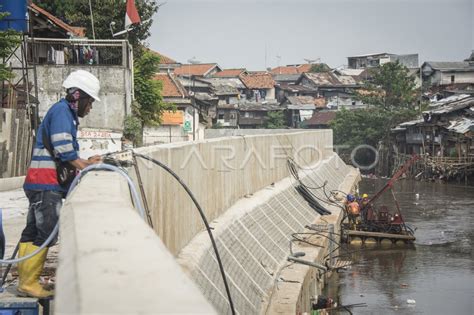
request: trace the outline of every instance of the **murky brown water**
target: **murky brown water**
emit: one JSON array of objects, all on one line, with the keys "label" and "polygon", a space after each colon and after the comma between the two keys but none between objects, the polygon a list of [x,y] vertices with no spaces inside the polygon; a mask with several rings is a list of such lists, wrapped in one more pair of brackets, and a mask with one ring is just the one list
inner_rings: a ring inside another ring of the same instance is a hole
[{"label": "murky brown water", "polygon": [[[474,314],[474,271],[473,252],[474,234],[473,230],[474,216],[474,187],[468,187],[435,183],[418,182],[404,180],[397,183],[395,187],[396,195],[400,203],[406,221],[417,229],[415,235],[417,239],[414,247],[397,246],[366,248],[353,254],[354,264],[351,269],[343,271],[333,276],[327,288],[327,295],[337,297],[342,304],[367,303],[368,307],[352,309],[353,314]],[[385,184],[385,180],[365,180],[360,184],[360,192],[372,194]],[[385,194],[383,202],[389,204],[392,200],[390,194]],[[416,304],[407,304],[408,299],[416,300]]]}]

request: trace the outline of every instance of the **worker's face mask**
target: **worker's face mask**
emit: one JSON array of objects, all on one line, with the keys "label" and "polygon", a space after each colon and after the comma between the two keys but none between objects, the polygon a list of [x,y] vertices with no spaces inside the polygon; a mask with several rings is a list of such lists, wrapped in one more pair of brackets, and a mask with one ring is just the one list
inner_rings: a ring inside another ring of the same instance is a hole
[{"label": "worker's face mask", "polygon": [[92,103],[95,100],[87,95],[83,97],[81,97],[78,101],[78,108],[77,113],[78,117],[82,118],[89,114],[89,113],[92,108]]},{"label": "worker's face mask", "polygon": [[68,95],[67,93],[66,99],[77,113],[78,117],[82,118],[86,116],[90,111],[91,110],[94,99],[92,98],[87,94],[81,90],[74,88],[72,88],[68,90]]}]

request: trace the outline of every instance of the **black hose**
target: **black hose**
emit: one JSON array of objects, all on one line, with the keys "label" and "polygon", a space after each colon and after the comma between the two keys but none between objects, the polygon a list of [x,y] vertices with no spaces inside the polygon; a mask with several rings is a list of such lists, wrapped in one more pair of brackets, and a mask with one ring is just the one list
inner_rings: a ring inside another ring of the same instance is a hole
[{"label": "black hose", "polygon": [[236,313],[230,292],[226,276],[219,253],[210,227],[206,217],[203,210],[199,204],[191,191],[187,186],[176,173],[167,166],[159,161],[145,155],[133,152],[133,155],[140,157],[144,159],[152,162],[159,166],[165,170],[170,174],[178,181],[188,194],[194,203],[198,210],[200,214],[202,220],[205,226],[212,244],[216,257],[220,271],[226,291],[230,308],[233,315],[237,314]]}]

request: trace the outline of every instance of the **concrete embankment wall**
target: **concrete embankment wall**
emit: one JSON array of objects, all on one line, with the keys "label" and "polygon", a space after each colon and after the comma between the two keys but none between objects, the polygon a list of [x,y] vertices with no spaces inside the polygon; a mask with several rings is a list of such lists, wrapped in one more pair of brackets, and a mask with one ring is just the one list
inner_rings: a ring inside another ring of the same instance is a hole
[{"label": "concrete embankment wall", "polygon": [[[209,221],[216,219],[238,200],[288,176],[287,161],[289,157],[294,158],[302,166],[312,165],[333,155],[331,130],[319,130],[282,134],[211,139],[190,143],[170,144],[141,148],[136,151],[150,156],[163,162],[176,172],[190,188],[203,208]],[[175,255],[197,235],[204,227],[198,212],[189,197],[175,179],[158,167],[149,162],[138,159],[139,168],[152,216],[154,229],[169,249]]]},{"label": "concrete embankment wall", "polygon": [[[137,151],[162,161],[175,171],[189,187],[205,211],[213,229],[228,278],[234,303],[239,314],[272,313],[296,313],[309,310],[311,296],[318,293],[325,277],[312,268],[300,265],[287,266],[292,232],[305,232],[305,226],[312,223],[337,224],[341,218],[340,210],[334,206],[328,206],[333,215],[321,218],[295,190],[295,180],[288,175],[287,160],[292,157],[301,167],[300,176],[308,186],[316,187],[325,184],[326,191],[335,190],[349,191],[358,180],[358,171],[344,164],[332,151],[332,134],[330,130],[319,130],[275,135],[234,137],[142,148]],[[198,213],[189,197],[175,179],[151,163],[138,158],[138,165],[151,211],[154,233],[133,209],[129,190],[124,179],[112,172],[92,172],[86,175],[61,210],[59,266],[57,276],[56,314],[120,313],[127,314],[185,313],[229,313],[225,292],[213,252]],[[305,251],[304,260],[325,263],[329,247],[328,240],[315,235],[310,241],[319,244],[321,248],[293,244],[293,251]],[[317,188],[315,193],[321,200],[325,198],[324,192]],[[194,280],[187,278],[183,270]]]},{"label": "concrete embankment wall", "polygon": [[[256,193],[251,197],[240,200],[212,224],[218,247],[229,280],[232,297],[237,311],[241,314],[275,313],[294,314],[310,311],[310,299],[321,292],[325,277],[312,267],[288,263],[287,258],[291,255],[290,241],[293,252],[305,252],[303,259],[323,265],[328,264],[330,244],[328,238],[322,236],[302,234],[297,236],[322,247],[316,247],[293,241],[292,233],[312,233],[304,227],[313,223],[323,225],[326,229],[331,224],[337,234],[342,215],[341,208],[320,202],[331,211],[332,215],[322,217],[314,211],[295,189],[295,180],[287,178]],[[221,314],[229,313],[227,298],[214,253],[209,244],[207,233],[203,232],[191,241],[179,254],[178,261],[199,286],[208,299]],[[325,187],[327,193],[332,190],[350,191],[359,178],[358,171],[348,166],[334,154],[310,169],[299,172],[305,184],[312,187],[319,187],[327,180]],[[323,189],[312,190],[320,200],[328,200]]]}]

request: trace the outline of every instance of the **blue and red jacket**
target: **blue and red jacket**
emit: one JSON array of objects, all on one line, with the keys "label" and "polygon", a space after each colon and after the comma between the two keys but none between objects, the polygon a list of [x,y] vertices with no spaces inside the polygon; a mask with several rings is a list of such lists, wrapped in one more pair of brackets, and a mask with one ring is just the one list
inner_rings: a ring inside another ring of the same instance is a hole
[{"label": "blue and red jacket", "polygon": [[23,188],[26,190],[33,190],[42,191],[46,190],[65,191],[58,183],[55,162],[43,143],[43,129],[45,129],[46,134],[49,138],[53,148],[54,153],[63,161],[72,161],[78,159],[79,155],[79,145],[77,141],[77,128],[79,124],[78,117],[76,113],[65,99],[61,99],[58,103],[54,104],[48,111],[37,131],[36,143],[33,152],[32,160],[28,170]]}]

